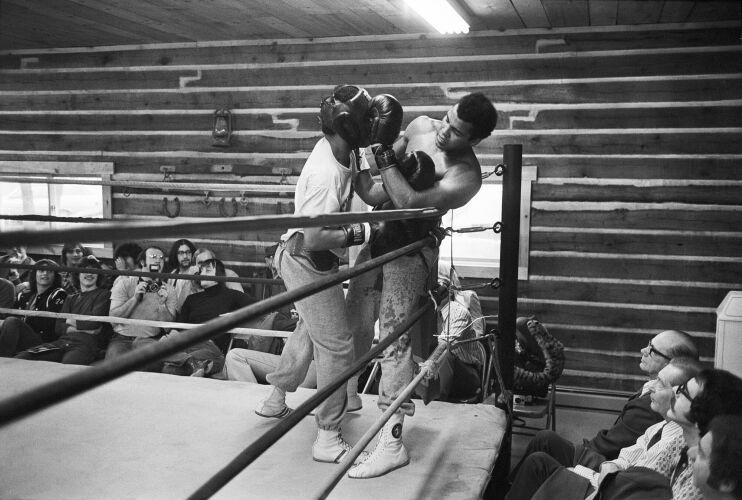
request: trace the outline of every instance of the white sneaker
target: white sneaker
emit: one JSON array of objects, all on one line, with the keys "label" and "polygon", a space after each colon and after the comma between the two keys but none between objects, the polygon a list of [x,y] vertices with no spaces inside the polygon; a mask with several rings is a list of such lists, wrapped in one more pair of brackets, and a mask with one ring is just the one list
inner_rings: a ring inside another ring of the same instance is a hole
[{"label": "white sneaker", "polygon": [[[340,463],[351,450],[352,446],[343,439],[340,431],[332,431],[319,429],[317,437],[313,445],[312,450],[313,459],[318,462],[331,463]],[[363,451],[357,460],[363,460],[367,458],[369,454]]]},{"label": "white sneaker", "polygon": [[348,474],[349,478],[371,478],[380,476],[409,464],[409,457],[407,451],[402,442],[401,436],[404,414],[400,413],[395,413],[387,423],[383,426],[378,440],[376,446],[367,459],[351,468]]},{"label": "white sneaker", "polygon": [[266,398],[260,401],[255,410],[256,414],[262,417],[269,418],[276,418],[280,419],[285,417],[291,413],[292,409],[287,406],[285,402],[285,392],[277,387],[273,387],[271,394]]}]

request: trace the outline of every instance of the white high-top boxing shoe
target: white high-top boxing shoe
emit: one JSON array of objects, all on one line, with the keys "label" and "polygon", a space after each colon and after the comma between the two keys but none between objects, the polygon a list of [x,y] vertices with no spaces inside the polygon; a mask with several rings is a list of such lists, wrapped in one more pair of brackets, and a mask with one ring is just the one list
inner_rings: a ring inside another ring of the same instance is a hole
[{"label": "white high-top boxing shoe", "polygon": [[[335,431],[325,430],[319,429],[317,437],[312,448],[312,454],[315,461],[327,463],[340,463],[350,451],[352,447],[349,443],[344,440],[339,430]],[[358,458],[359,461],[367,458],[369,454],[364,451]]]},{"label": "white high-top boxing shoe", "polygon": [[362,400],[358,394],[358,382],[359,376],[358,374],[348,380],[347,387],[347,404],[346,411],[351,412],[357,411],[361,410],[363,405]]},{"label": "white high-top boxing shoe", "polygon": [[284,418],[293,411],[285,404],[285,392],[279,388],[273,387],[270,395],[266,398],[260,401],[255,410],[256,414],[262,417],[269,418]]},{"label": "white high-top boxing shoe", "polygon": [[350,469],[348,475],[351,478],[371,478],[380,476],[409,464],[409,457],[406,449],[403,444],[401,439],[404,414],[400,412],[396,412],[382,428],[380,435],[375,448],[366,460]]}]

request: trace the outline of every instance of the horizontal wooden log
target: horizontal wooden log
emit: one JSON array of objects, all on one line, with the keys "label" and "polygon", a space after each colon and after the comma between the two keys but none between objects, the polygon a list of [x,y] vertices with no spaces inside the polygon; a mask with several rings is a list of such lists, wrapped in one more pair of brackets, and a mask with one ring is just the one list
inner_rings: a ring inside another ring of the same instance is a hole
[{"label": "horizontal wooden log", "polygon": [[742,51],[735,46],[715,48],[625,52],[594,52],[568,55],[552,54],[513,57],[483,56],[398,60],[386,61],[373,59],[364,64],[364,60],[329,61],[324,63],[264,65],[246,66],[202,67],[178,66],[170,70],[137,68],[131,71],[114,69],[103,71],[85,70],[1,70],[0,90],[45,90],[150,88],[272,86],[279,82],[285,85],[326,85],[338,81],[382,84],[414,82],[413,75],[423,75],[426,82],[481,81],[497,75],[498,80],[527,80],[549,78],[580,78],[637,77],[675,75],[681,67],[683,74],[739,73],[742,69]]},{"label": "horizontal wooden log", "polygon": [[557,386],[565,386],[581,388],[588,388],[594,390],[602,390],[621,391],[629,393],[633,393],[640,389],[646,380],[642,381],[634,378],[622,377],[612,373],[600,372],[585,372],[568,370],[557,380]]},{"label": "horizontal wooden log", "polygon": [[[742,171],[739,167],[742,155],[621,155],[537,155],[525,154],[523,163],[538,166],[538,178],[559,177],[576,177],[650,179],[699,179],[742,180]],[[176,151],[164,153],[158,152],[130,154],[126,153],[116,154],[95,151],[87,154],[65,153],[40,153],[35,150],[16,152],[0,151],[0,160],[15,161],[25,160],[38,161],[89,161],[93,155],[95,161],[112,161],[116,163],[116,171],[125,174],[146,174],[159,173],[159,166],[165,165],[175,168],[175,179],[188,179],[184,175],[213,172],[230,173],[238,180],[238,176],[282,175],[285,171],[290,176],[298,176],[309,152],[302,152],[284,155],[244,155],[237,157],[220,151],[209,155]],[[501,155],[492,154],[488,155],[479,154],[480,162],[485,166],[493,166],[501,160]]]},{"label": "horizontal wooden log", "polygon": [[216,172],[222,174],[227,172],[236,177],[257,175],[272,176],[280,180],[285,174],[290,182],[291,178],[299,175],[310,152],[274,155],[230,154],[220,149],[207,153],[199,153],[176,151],[142,153],[118,152],[73,152],[39,153],[38,151],[0,152],[0,161],[91,161],[110,161],[115,163],[117,173],[139,175],[157,175],[157,180],[163,180],[159,169],[163,165],[174,169],[173,175],[176,180],[189,178],[184,175]]},{"label": "horizontal wooden log", "polygon": [[576,276],[583,277],[662,280],[680,280],[688,282],[702,282],[738,284],[742,275],[742,259],[726,260],[715,258],[702,259],[698,257],[675,258],[659,255],[649,256],[626,254],[606,254],[601,259],[599,254],[580,254],[576,252],[567,252],[563,255],[550,252],[531,252],[529,260],[529,273],[546,276]]},{"label": "horizontal wooden log", "polygon": [[524,154],[524,164],[532,164],[538,167],[538,179],[557,177],[631,179],[695,179],[742,180],[742,170],[739,166],[742,156],[732,155],[705,155],[697,156],[667,155],[662,156],[642,155],[538,155]]},{"label": "horizontal wooden log", "polygon": [[[718,306],[731,288],[737,288],[722,284],[684,283],[681,276],[677,281],[663,281],[598,278],[590,277],[586,278],[567,276],[544,276],[531,274],[528,280],[518,281],[518,295],[524,299],[541,300],[595,301],[627,304],[654,304],[660,306],[681,306],[714,308]],[[479,297],[496,300],[498,296],[496,291],[477,290]]]},{"label": "horizontal wooden log", "polygon": [[697,229],[708,231],[723,231],[738,232],[742,231],[742,218],[739,211],[718,209],[701,210],[691,206],[664,207],[658,203],[650,208],[618,204],[605,204],[605,210],[598,210],[595,206],[600,204],[560,203],[549,204],[534,202],[531,211],[531,222],[533,226],[602,228],[613,229],[642,229],[675,230]]},{"label": "horizontal wooden log", "polygon": [[114,215],[118,214],[135,215],[167,215],[165,212],[163,199],[167,198],[167,211],[171,214],[183,217],[223,217],[286,214],[293,214],[294,206],[293,200],[285,200],[281,202],[277,200],[254,199],[249,201],[246,207],[239,203],[235,204],[226,199],[223,205],[220,198],[210,199],[208,206],[204,202],[205,197],[187,196],[179,196],[179,204],[174,201],[175,197],[171,195],[132,195],[127,197],[117,195],[113,198],[112,203]]},{"label": "horizontal wooden log", "polygon": [[537,183],[532,186],[532,199],[539,201],[562,201],[652,203],[672,202],[694,204],[735,205],[742,205],[742,185],[737,181],[721,181],[717,183],[698,181],[678,181],[674,186],[667,180],[647,181],[637,181],[632,185],[613,185],[608,181],[587,182],[579,184],[570,184],[570,179],[565,179],[565,183]]},{"label": "horizontal wooden log", "polygon": [[[589,78],[584,81],[578,80],[540,78],[536,81],[492,81],[492,75],[487,75],[478,82],[465,84],[454,82],[423,82],[388,84],[362,83],[371,94],[390,93],[406,106],[454,105],[460,95],[472,91],[482,91],[496,103],[602,103],[625,102],[627,94],[637,102],[668,102],[697,101],[700,96],[709,101],[739,99],[739,87],[742,83],[742,75],[724,70],[724,74],[690,75],[673,75],[639,78],[618,76],[610,78]],[[0,104],[4,110],[46,109],[50,110],[149,109],[214,109],[221,107],[233,109],[317,107],[321,97],[330,93],[333,83],[325,83],[318,85],[303,84],[297,87],[272,86],[249,88],[202,89],[191,88],[164,90],[152,89],[72,90],[39,92],[20,88],[11,93],[0,91]]]},{"label": "horizontal wooden log", "polygon": [[[199,246],[219,248],[218,257],[224,260],[263,264],[263,253],[259,254],[257,258],[253,255],[255,249],[261,249],[272,245],[278,242],[285,230],[275,229],[277,230],[243,231],[225,233],[213,232],[204,232],[202,236],[194,235],[187,238]],[[158,245],[169,248],[177,238],[147,240],[143,241],[156,241]],[[146,216],[150,220],[170,220],[158,215],[159,216]],[[114,218],[123,218],[123,214],[117,214]]]},{"label": "horizontal wooden log", "polygon": [[198,71],[194,69],[185,69],[183,70],[151,70],[147,71],[135,70],[121,70],[113,72],[75,72],[47,73],[1,70],[0,90],[40,90],[44,89],[55,90],[90,89],[121,89],[176,88],[180,87],[181,78],[198,78]]},{"label": "horizontal wooden log", "polygon": [[[549,324],[549,319],[544,316],[543,321],[549,332],[562,342],[569,349],[590,349],[598,353],[603,352],[611,354],[620,353],[627,359],[625,365],[637,364],[641,356],[640,350],[648,345],[649,340],[662,331],[669,328],[661,328],[653,330],[636,331],[618,328],[604,327],[597,325],[592,329],[590,325],[576,327],[569,324]],[[714,357],[715,341],[713,337],[691,334],[701,356],[705,358]]]},{"label": "horizontal wooden log", "polygon": [[[500,155],[504,144],[522,144],[524,149],[534,154],[626,154],[638,153],[649,154],[742,154],[742,141],[735,141],[742,132],[740,128],[721,129],[651,129],[618,131],[594,130],[520,131],[501,131],[482,141],[476,148],[478,154]],[[212,145],[211,129],[200,132],[178,132],[166,133],[157,131],[124,133],[108,132],[83,134],[79,133],[16,133],[8,130],[0,131],[0,150],[49,150],[72,151],[84,150],[134,152],[159,151],[189,151],[212,152],[225,151]],[[321,135],[321,131],[311,132],[277,131],[273,132],[233,133],[228,153],[281,153],[310,152]]]},{"label": "horizontal wooden log", "polygon": [[[535,300],[518,298],[518,316],[535,315],[546,322],[587,326],[658,330],[675,329],[697,332],[715,332],[716,318],[715,310],[711,309],[707,312],[700,312],[687,307],[662,307],[654,305],[642,306],[638,305],[610,304],[603,302],[578,302]],[[486,315],[493,305],[487,300],[483,300],[483,309]]]},{"label": "horizontal wooden log", "polygon": [[742,246],[742,233],[735,234],[719,233],[706,233],[703,228],[688,228],[684,231],[670,232],[635,231],[613,232],[598,229],[593,232],[583,228],[562,229],[555,231],[545,227],[532,228],[529,241],[530,251],[565,251],[588,252],[632,253],[696,256],[739,257],[739,250]]},{"label": "horizontal wooden log", "polygon": [[[690,105],[660,104],[652,106],[646,104],[620,103],[584,106],[552,105],[553,109],[546,105],[504,105],[498,112],[497,129],[531,130],[548,129],[591,129],[673,128],[683,121],[690,114],[694,114],[693,127],[742,127],[742,116],[739,112],[742,100],[727,103],[697,102]],[[214,115],[213,110],[141,110],[101,111],[50,111],[34,110],[30,112],[3,112],[0,116],[6,129],[31,131],[36,130],[79,131],[104,130],[166,130],[170,131],[201,130],[213,127]],[[232,130],[305,131],[319,130],[318,111],[315,107],[283,111],[279,109],[250,112],[232,112]],[[440,106],[431,106],[429,110],[409,107],[404,113],[403,130],[409,122],[422,115],[438,117],[444,113]]]},{"label": "horizontal wooden log", "polygon": [[343,58],[361,59],[383,55],[390,57],[422,57],[433,54],[440,56],[498,54],[523,54],[604,50],[688,47],[714,45],[728,45],[738,42],[738,31],[731,27],[701,27],[694,29],[625,30],[617,31],[598,30],[579,32],[553,30],[526,34],[510,34],[499,32],[472,32],[465,36],[392,36],[306,40],[274,40],[201,44],[181,44],[169,49],[167,44],[138,49],[84,50],[56,53],[25,51],[21,54],[0,54],[0,68],[12,69],[24,67],[41,68],[146,66],[158,66],[200,64],[224,64],[233,62],[268,63],[322,61]]}]

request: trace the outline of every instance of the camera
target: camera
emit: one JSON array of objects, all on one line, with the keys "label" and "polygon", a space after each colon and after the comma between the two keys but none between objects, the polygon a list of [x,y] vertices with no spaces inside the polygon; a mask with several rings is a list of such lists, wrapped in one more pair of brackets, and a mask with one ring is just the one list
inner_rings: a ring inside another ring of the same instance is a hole
[{"label": "camera", "polygon": [[[159,278],[151,280],[148,280],[144,278],[140,278],[138,282],[146,282],[147,284],[145,291],[151,293],[155,293],[159,291],[162,286],[162,282]],[[159,265],[155,264],[151,264],[149,267],[149,272],[159,272]]]}]

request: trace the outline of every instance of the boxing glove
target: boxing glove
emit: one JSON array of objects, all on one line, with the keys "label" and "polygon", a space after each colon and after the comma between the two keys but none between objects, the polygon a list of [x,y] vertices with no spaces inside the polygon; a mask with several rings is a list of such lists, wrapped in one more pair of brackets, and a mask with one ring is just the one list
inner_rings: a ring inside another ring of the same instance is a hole
[{"label": "boxing glove", "polygon": [[406,154],[397,164],[400,171],[413,189],[417,191],[423,190],[432,187],[435,182],[435,165],[431,157],[423,151],[416,150]]},{"label": "boxing glove", "polygon": [[380,94],[372,98],[369,107],[368,115],[370,123],[370,131],[369,144],[379,144],[387,146],[392,145],[399,135],[401,128],[403,117],[403,108],[397,99],[388,94]]}]

